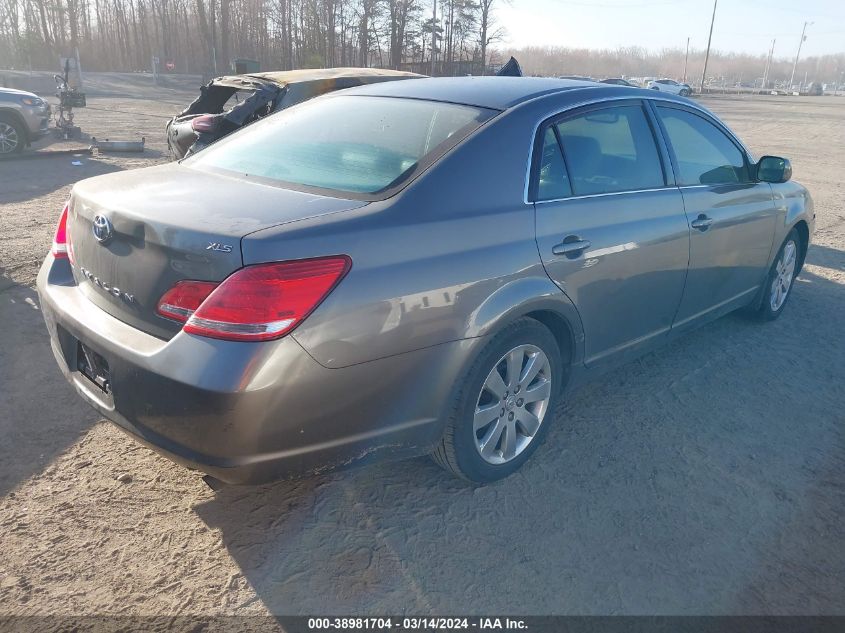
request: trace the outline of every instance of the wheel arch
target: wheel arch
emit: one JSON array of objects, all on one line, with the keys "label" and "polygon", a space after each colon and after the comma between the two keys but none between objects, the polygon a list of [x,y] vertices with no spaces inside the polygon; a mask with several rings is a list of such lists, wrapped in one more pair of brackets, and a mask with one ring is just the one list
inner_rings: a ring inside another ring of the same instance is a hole
[{"label": "wheel arch", "polygon": [[496,333],[519,318],[528,317],[538,321],[550,330],[558,343],[567,368],[583,361],[584,339],[583,327],[578,311],[567,295],[544,274],[541,276],[523,277],[501,286],[474,311],[471,320],[470,331],[472,336],[484,336]]},{"label": "wheel arch", "polygon": [[0,119],[5,119],[10,120],[16,124],[20,129],[24,137],[23,139],[24,143],[28,145],[31,141],[29,129],[22,115],[14,109],[0,106]]},{"label": "wheel arch", "polygon": [[792,228],[796,230],[801,241],[801,248],[796,275],[802,270],[806,257],[809,245],[810,237],[809,227],[805,220],[802,219],[794,224]]},{"label": "wheel arch", "polygon": [[559,312],[549,309],[540,309],[526,313],[524,316],[540,322],[551,332],[557,342],[564,368],[564,378],[561,382],[561,389],[566,386],[571,375],[571,369],[576,346],[576,336],[568,320]]}]

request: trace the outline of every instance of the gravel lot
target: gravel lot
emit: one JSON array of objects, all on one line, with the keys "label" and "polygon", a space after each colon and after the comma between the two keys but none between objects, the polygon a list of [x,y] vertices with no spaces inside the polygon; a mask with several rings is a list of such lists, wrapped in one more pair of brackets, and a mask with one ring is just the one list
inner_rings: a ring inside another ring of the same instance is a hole
[{"label": "gravel lot", "polygon": [[816,202],[819,227],[786,314],[776,322],[761,326],[731,315],[584,388],[561,407],[545,445],[519,474],[496,485],[472,488],[452,478],[425,459],[386,464],[292,482],[211,492],[198,477],[132,442],[79,401],[55,367],[32,285],[71,183],[96,174],[151,165],[164,160],[164,118],[192,98],[193,93],[161,89],[153,99],[137,88],[128,98],[103,90],[77,118],[84,131],[99,137],[148,138],[146,154],[78,159],[68,156],[0,163],[0,570],[0,615],[23,614],[385,614],[408,613],[619,614],[845,614],[845,439],[845,184],[845,98],[710,98],[706,100],[756,151],[791,156],[796,178],[810,188]]}]

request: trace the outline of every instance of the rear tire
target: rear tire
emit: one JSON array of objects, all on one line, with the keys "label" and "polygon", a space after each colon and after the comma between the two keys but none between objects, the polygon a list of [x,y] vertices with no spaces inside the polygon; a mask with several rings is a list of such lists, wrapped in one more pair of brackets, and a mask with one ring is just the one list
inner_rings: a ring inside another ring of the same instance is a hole
[{"label": "rear tire", "polygon": [[8,116],[0,115],[0,156],[7,156],[21,152],[26,142],[26,137],[24,131],[18,122]]},{"label": "rear tire", "polygon": [[437,464],[457,476],[475,483],[488,483],[507,477],[523,465],[542,442],[553,420],[554,412],[559,400],[564,372],[559,348],[553,334],[543,325],[532,318],[520,318],[495,335],[481,351],[460,386],[443,437],[431,455]]},{"label": "rear tire", "polygon": [[760,305],[750,312],[752,317],[761,321],[771,321],[779,317],[786,305],[791,294],[795,278],[799,271],[799,264],[802,254],[802,243],[797,231],[793,228],[787,236],[777,254],[764,283]]}]

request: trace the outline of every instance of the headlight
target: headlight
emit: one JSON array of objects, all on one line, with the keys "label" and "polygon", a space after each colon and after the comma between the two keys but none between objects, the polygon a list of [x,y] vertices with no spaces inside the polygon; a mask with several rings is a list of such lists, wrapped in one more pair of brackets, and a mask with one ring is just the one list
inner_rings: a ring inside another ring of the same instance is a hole
[{"label": "headlight", "polygon": [[34,106],[36,107],[41,106],[45,103],[43,100],[37,97],[21,97],[21,103],[28,106]]}]

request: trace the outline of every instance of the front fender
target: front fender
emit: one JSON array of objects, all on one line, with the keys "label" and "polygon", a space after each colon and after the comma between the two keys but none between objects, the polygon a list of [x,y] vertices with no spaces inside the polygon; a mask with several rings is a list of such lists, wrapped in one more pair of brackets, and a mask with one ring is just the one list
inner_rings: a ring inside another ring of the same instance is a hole
[{"label": "front fender", "polygon": [[799,183],[792,181],[771,184],[774,201],[778,216],[772,250],[768,261],[770,267],[786,237],[789,233],[798,223],[803,221],[807,225],[809,241],[811,240],[815,227],[815,216],[813,200],[808,190]]}]

